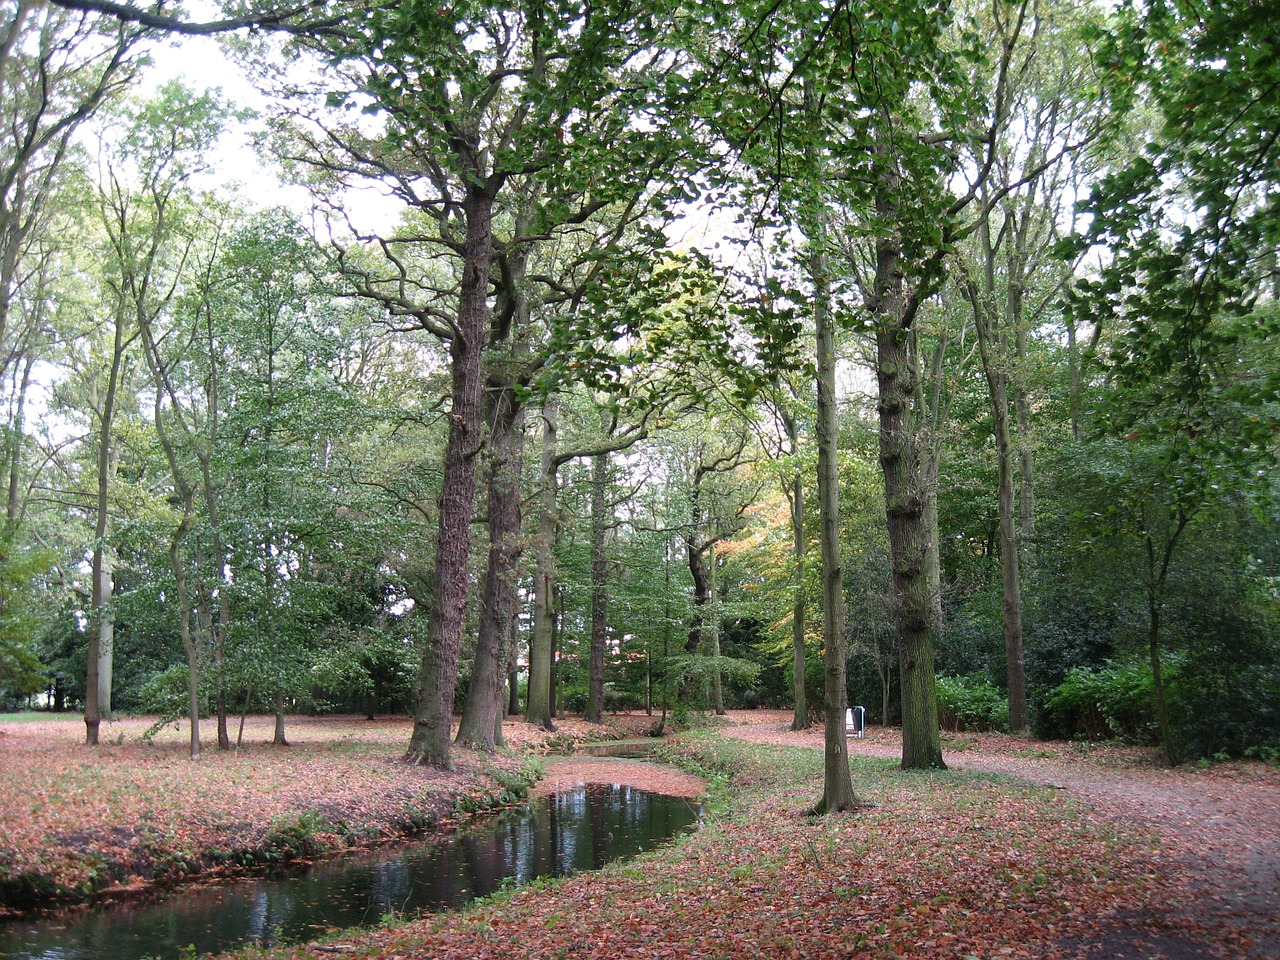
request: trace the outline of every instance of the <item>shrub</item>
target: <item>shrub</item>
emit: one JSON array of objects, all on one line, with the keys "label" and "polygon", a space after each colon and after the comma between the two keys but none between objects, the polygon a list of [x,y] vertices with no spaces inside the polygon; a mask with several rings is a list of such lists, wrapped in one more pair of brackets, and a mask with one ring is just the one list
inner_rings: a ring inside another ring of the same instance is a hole
[{"label": "shrub", "polygon": [[144,732],[143,738],[149,741],[166,725],[177,722],[188,715],[190,702],[188,680],[189,675],[187,663],[180,663],[150,675],[139,689],[139,705],[144,712],[155,714],[157,718],[154,724]]},{"label": "shrub", "polygon": [[936,681],[939,723],[952,731],[969,730],[979,731],[1008,729],[1008,705],[1006,696],[980,672],[961,676],[939,676]]},{"label": "shrub", "polygon": [[1203,757],[1225,755],[1230,757],[1275,755],[1280,738],[1280,670],[1274,663],[1238,664],[1224,659],[1215,665],[1201,659],[1188,661],[1184,667],[1182,680],[1170,691],[1178,707],[1179,732],[1185,755]]},{"label": "shrub", "polygon": [[[1144,663],[1117,664],[1109,662],[1102,668],[1079,667],[1071,669],[1046,700],[1046,710],[1057,729],[1072,739],[1121,739],[1133,742],[1156,743],[1160,737],[1154,702],[1153,680],[1150,666]],[[1176,668],[1171,664],[1168,673],[1171,682]]]}]

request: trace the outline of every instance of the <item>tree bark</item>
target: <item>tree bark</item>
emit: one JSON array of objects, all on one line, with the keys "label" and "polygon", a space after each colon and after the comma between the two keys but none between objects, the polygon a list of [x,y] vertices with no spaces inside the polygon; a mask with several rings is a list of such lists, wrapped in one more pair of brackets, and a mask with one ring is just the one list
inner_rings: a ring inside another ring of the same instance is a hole
[{"label": "tree bark", "polygon": [[110,719],[111,709],[114,634],[114,614],[111,608],[113,583],[108,535],[110,524],[109,492],[117,461],[113,437],[115,416],[121,383],[125,373],[125,351],[132,338],[125,335],[125,326],[121,316],[116,316],[114,324],[111,360],[106,391],[99,417],[96,474],[94,546],[91,565],[92,589],[85,708],[86,744],[98,744],[101,719]]},{"label": "tree bark", "polygon": [[559,717],[558,704],[558,665],[563,623],[563,587],[557,583],[554,587],[550,623],[550,654],[548,658],[549,681],[548,686],[549,714],[553,720]]},{"label": "tree bark", "polygon": [[809,711],[807,700],[807,645],[806,630],[807,603],[805,577],[804,487],[802,478],[798,473],[793,480],[793,513],[792,518],[795,573],[792,630],[793,660],[792,670],[793,678],[794,706],[792,730],[802,730],[810,728]]},{"label": "tree bark", "polygon": [[[805,557],[807,544],[804,526],[805,504],[805,492],[803,474],[798,468],[791,479],[789,500],[793,541],[793,581],[792,636],[793,658],[792,671],[794,706],[791,730],[803,730],[810,728],[806,685],[807,663],[806,613],[807,601],[806,590]],[[784,411],[783,421],[793,456],[798,454],[799,432],[793,416]]]},{"label": "tree bark", "polygon": [[1180,539],[1190,521],[1189,515],[1179,508],[1174,518],[1172,529],[1168,530],[1158,550],[1146,516],[1142,517],[1147,561],[1148,655],[1153,677],[1153,691],[1161,737],[1168,762],[1176,766],[1180,760],[1169,717],[1162,665],[1162,617],[1169,570]]},{"label": "tree bark", "polygon": [[1021,608],[1020,565],[1013,475],[1014,471],[1007,384],[988,348],[984,346],[982,353],[991,399],[997,460],[998,510],[998,539],[1001,563],[1003,606],[1003,620],[1008,686],[1009,722],[1010,732],[1020,732],[1026,728],[1026,691]]},{"label": "tree bark", "polygon": [[998,533],[1002,586],[1002,623],[1005,646],[1010,732],[1025,731],[1027,704],[1021,594],[1020,548],[1014,475],[1015,463],[1010,397],[1011,370],[1017,359],[1017,351],[1010,343],[1021,324],[1020,305],[1013,300],[1021,280],[1012,274],[1006,278],[1010,287],[1003,315],[996,302],[995,253],[993,249],[989,220],[983,219],[978,230],[982,256],[981,280],[966,276],[963,282],[965,293],[973,312],[983,372],[988,385],[997,463]]},{"label": "tree bark", "polygon": [[714,543],[708,549],[710,560],[709,564],[711,587],[711,604],[709,608],[710,618],[709,626],[710,636],[709,653],[712,658],[711,687],[711,705],[716,716],[725,716],[727,712],[724,704],[722,674],[720,666],[722,617],[716,583],[716,557]]},{"label": "tree bark", "polygon": [[466,226],[457,317],[450,345],[451,402],[429,619],[429,638],[422,656],[413,732],[406,757],[411,762],[450,767],[451,722],[468,589],[467,564],[471,540],[470,528],[476,484],[476,458],[481,445],[480,402],[482,387],[481,362],[486,340],[489,313],[487,297],[493,253],[492,228],[493,195],[487,186],[470,182],[462,207]]},{"label": "tree bark", "polygon": [[695,519],[694,524],[686,532],[684,537],[687,561],[694,587],[692,609],[685,647],[686,653],[697,654],[703,651],[703,633],[710,601],[710,577],[703,553],[706,548],[699,544],[699,521]]},{"label": "tree bark", "polygon": [[[887,231],[877,240],[874,285],[869,304],[876,326],[876,372],[878,388],[879,451],[885,486],[885,504],[895,597],[895,616],[898,639],[903,738],[903,769],[944,769],[937,715],[932,598],[927,561],[931,532],[926,521],[925,473],[920,439],[912,408],[916,373],[916,302],[907,299],[900,239]],[[893,223],[897,213],[895,199],[898,183],[896,161],[883,147],[876,148],[880,188],[875,207],[885,223]]]},{"label": "tree bark", "polygon": [[508,678],[507,682],[508,688],[508,700],[506,712],[508,716],[517,716],[520,712],[519,679],[519,673],[517,657],[517,645],[514,634],[514,621],[509,637],[508,652]]},{"label": "tree bark", "polygon": [[488,500],[489,551],[481,603],[479,630],[470,684],[456,742],[474,749],[491,751],[501,744],[504,677],[507,665],[507,644],[516,612],[517,567],[521,553],[521,487],[524,410],[512,383],[491,383],[489,398],[489,447],[491,461]]},{"label": "tree bark", "polygon": [[849,768],[845,718],[848,702],[846,676],[846,620],[840,534],[838,445],[838,407],[836,393],[836,368],[835,323],[827,304],[829,292],[825,254],[821,249],[822,235],[819,229],[813,241],[818,247],[809,262],[814,291],[817,379],[818,499],[822,566],[825,716],[823,797],[815,809],[819,812],[830,813],[853,809],[858,805]]},{"label": "tree bark", "polygon": [[281,746],[288,746],[285,723],[286,723],[286,699],[283,691],[277,690],[273,696],[274,718],[273,744]]},{"label": "tree bark", "polygon": [[555,585],[554,545],[557,523],[557,463],[556,456],[558,405],[553,395],[548,399],[543,411],[543,424],[539,528],[535,543],[534,611],[529,660],[529,675],[525,716],[527,721],[550,730],[554,729],[551,699],[551,683],[553,646]]},{"label": "tree bark", "polygon": [[1019,519],[1017,532],[1020,561],[1024,573],[1029,576],[1034,572],[1036,561],[1036,495],[1032,422],[1032,405],[1027,386],[1027,339],[1025,325],[1021,322],[1022,312],[1021,284],[1016,282],[1011,290],[1009,316],[1015,323],[1015,338],[1016,374],[1012,385],[1013,399],[1017,428],[1017,451],[1020,479],[1018,502]]},{"label": "tree bark", "polygon": [[609,458],[607,454],[597,454],[592,459],[591,534],[591,627],[589,661],[589,685],[585,719],[592,723],[603,723],[606,650],[608,639],[608,610],[606,537],[608,525],[606,496],[609,477]]}]

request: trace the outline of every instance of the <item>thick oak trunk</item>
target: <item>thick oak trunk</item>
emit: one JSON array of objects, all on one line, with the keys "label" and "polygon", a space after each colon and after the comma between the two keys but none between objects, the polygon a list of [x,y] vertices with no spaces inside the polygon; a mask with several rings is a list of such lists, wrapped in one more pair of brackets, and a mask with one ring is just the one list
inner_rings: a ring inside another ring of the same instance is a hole
[{"label": "thick oak trunk", "polygon": [[[868,305],[875,319],[880,461],[884,478],[886,519],[894,584],[903,734],[902,768],[907,769],[944,768],[937,714],[934,656],[934,597],[929,574],[930,537],[937,533],[929,527],[927,514],[926,463],[913,406],[917,377],[915,315],[918,303],[907,295],[900,237],[889,230],[877,241],[874,285]],[[896,161],[889,147],[876,150],[880,190],[876,212],[889,224],[897,218],[896,198],[899,182]]]},{"label": "thick oak trunk", "polygon": [[452,713],[468,591],[467,564],[471,540],[471,521],[476,484],[476,458],[481,445],[480,406],[482,387],[481,362],[487,335],[489,274],[493,256],[491,226],[493,198],[484,188],[472,184],[463,203],[466,232],[457,318],[450,345],[451,400],[432,588],[429,639],[423,650],[413,731],[406,757],[409,761],[449,767]]},{"label": "thick oak trunk", "polygon": [[930,585],[927,562],[929,530],[926,522],[920,451],[912,425],[909,342],[914,333],[892,323],[892,313],[877,330],[877,379],[879,387],[880,459],[885,481],[886,517],[890,547],[898,640],[903,733],[903,769],[944,768],[937,717]]},{"label": "thick oak trunk", "polygon": [[488,498],[489,551],[481,603],[480,623],[470,684],[457,738],[459,744],[490,751],[501,744],[504,684],[508,657],[506,648],[516,611],[517,567],[521,553],[521,485],[523,442],[523,408],[512,384],[491,384],[489,429],[490,475]]}]

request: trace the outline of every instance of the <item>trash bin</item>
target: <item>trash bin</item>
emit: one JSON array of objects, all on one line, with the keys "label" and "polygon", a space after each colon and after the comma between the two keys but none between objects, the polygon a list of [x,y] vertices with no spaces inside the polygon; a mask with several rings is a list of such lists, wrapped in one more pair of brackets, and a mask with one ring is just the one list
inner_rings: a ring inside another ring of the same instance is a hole
[{"label": "trash bin", "polygon": [[861,706],[856,706],[846,710],[846,735],[854,735],[859,738],[865,737],[865,708]]}]

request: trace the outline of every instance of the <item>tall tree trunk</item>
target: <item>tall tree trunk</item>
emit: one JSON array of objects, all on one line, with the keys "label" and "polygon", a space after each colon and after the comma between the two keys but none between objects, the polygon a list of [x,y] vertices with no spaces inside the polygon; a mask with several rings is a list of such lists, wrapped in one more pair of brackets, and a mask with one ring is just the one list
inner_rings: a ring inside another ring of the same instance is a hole
[{"label": "tall tree trunk", "polygon": [[[971,277],[965,277],[964,287],[973,312],[981,360],[990,400],[997,462],[998,538],[1001,566],[1003,611],[1002,618],[1005,646],[1010,732],[1025,730],[1027,703],[1022,616],[1020,556],[1014,481],[1015,463],[1009,395],[1010,370],[1017,357],[1009,345],[1017,322],[1009,311],[1012,306],[1007,300],[1003,321],[997,305],[994,253],[992,247],[989,221],[984,219],[978,231],[983,257],[981,283]],[[1016,284],[1016,278],[1010,277],[1008,282]]]},{"label": "tall tree trunk", "polygon": [[1067,339],[1067,355],[1069,375],[1068,392],[1068,410],[1072,438],[1078,443],[1082,437],[1083,403],[1083,379],[1081,355],[1076,324],[1071,310],[1064,310]]},{"label": "tall tree trunk", "polygon": [[932,444],[923,447],[921,470],[924,502],[923,523],[928,534],[925,556],[925,576],[927,583],[930,628],[934,636],[940,635],[943,623],[941,561],[940,552],[938,491],[941,451]]},{"label": "tall tree trunk", "polygon": [[983,358],[991,397],[997,460],[998,494],[998,537],[1001,565],[1003,601],[1003,622],[1008,684],[1009,722],[1011,732],[1020,732],[1026,728],[1026,693],[1021,606],[1020,568],[1013,475],[1014,471],[1007,386],[1004,376],[995,366],[985,349]]},{"label": "tall tree trunk", "polygon": [[792,525],[795,569],[794,580],[795,597],[793,603],[792,634],[793,657],[792,672],[794,705],[792,730],[802,730],[810,728],[809,711],[807,697],[807,605],[805,564],[806,542],[804,527],[804,487],[802,477],[798,474],[793,480],[793,508]]},{"label": "tall tree trunk", "polygon": [[[903,769],[944,768],[937,715],[932,594],[928,573],[929,529],[927,525],[925,475],[921,444],[912,408],[917,367],[915,317],[918,302],[906,295],[900,239],[888,230],[877,240],[874,285],[869,305],[875,318],[880,460],[885,482],[885,504],[895,597],[895,616],[898,639],[903,737]],[[880,187],[877,211],[887,224],[895,220],[898,177],[894,157],[877,147]]]},{"label": "tall tree trunk", "polygon": [[518,644],[514,635],[514,621],[513,621],[508,653],[508,691],[507,716],[516,716],[520,714],[519,675],[518,662]]},{"label": "tall tree trunk", "polygon": [[114,636],[114,614],[111,607],[113,581],[108,536],[110,525],[109,492],[117,461],[113,436],[118,397],[124,372],[126,347],[132,338],[126,338],[123,319],[116,316],[108,381],[99,420],[96,480],[94,545],[91,568],[92,587],[85,711],[86,741],[90,746],[99,743],[100,720],[111,717],[111,704]]},{"label": "tall tree trunk", "polygon": [[1183,510],[1178,510],[1172,530],[1167,532],[1159,550],[1144,516],[1143,521],[1147,565],[1148,653],[1153,679],[1153,691],[1161,737],[1168,762],[1176,766],[1180,760],[1169,717],[1162,665],[1162,616],[1169,570],[1180,539],[1191,519]]},{"label": "tall tree trunk", "polygon": [[[520,339],[529,321],[529,305],[525,294],[529,245],[521,242],[506,254],[494,321],[490,326],[490,361],[485,413],[489,428],[488,521],[489,549],[482,597],[479,628],[468,695],[459,727],[458,743],[488,752],[505,744],[502,728],[505,710],[504,679],[514,659],[513,640],[517,606],[518,565],[522,552],[521,526],[525,407],[522,391],[526,384],[525,346]],[[518,214],[514,237],[524,238],[531,226],[533,197],[529,196]]]},{"label": "tall tree trunk", "polygon": [[507,645],[516,611],[517,567],[521,553],[521,481],[523,450],[523,408],[513,384],[491,383],[489,397],[489,450],[491,457],[488,502],[489,551],[482,596],[479,629],[470,684],[456,742],[475,749],[491,751],[501,743],[504,674],[507,664]]},{"label": "tall tree trunk", "polygon": [[710,654],[712,658],[711,687],[711,705],[716,716],[725,716],[727,712],[724,703],[722,675],[719,660],[721,653],[721,633],[722,619],[716,583],[716,561],[714,544],[709,547],[711,590],[711,604],[709,608]]},{"label": "tall tree trunk", "polygon": [[684,537],[687,561],[694,587],[692,609],[685,647],[686,652],[690,654],[698,654],[703,652],[703,642],[710,601],[710,575],[703,551],[710,548],[699,544],[699,528],[695,526],[687,530]]},{"label": "tall tree trunk", "polygon": [[549,712],[553,720],[559,717],[558,706],[558,666],[560,646],[562,639],[563,613],[563,588],[557,583],[554,587],[553,595],[552,614],[550,620],[550,655],[548,659],[549,679]]},{"label": "tall tree trunk", "polygon": [[[881,724],[888,726],[891,704],[892,680],[891,661],[886,659],[878,665],[881,683]],[[877,637],[878,647],[880,642]]]},{"label": "tall tree trunk", "polygon": [[845,719],[848,702],[846,676],[846,619],[840,535],[838,442],[839,423],[836,390],[836,365],[835,323],[828,306],[829,289],[824,236],[819,227],[811,240],[816,246],[809,263],[814,292],[814,312],[816,337],[818,474],[817,481],[822,566],[825,718],[824,784],[823,797],[815,809],[825,814],[856,808],[858,803],[850,775]]},{"label": "tall tree trunk", "polygon": [[114,664],[115,613],[113,603],[115,586],[114,569],[114,553],[104,545],[102,563],[104,568],[100,574],[102,578],[101,595],[103,601],[98,622],[98,684],[100,717],[109,721],[113,719],[112,705]]},{"label": "tall tree trunk", "polygon": [[181,509],[181,520],[171,537],[168,554],[175,587],[179,632],[188,667],[188,714],[190,733],[190,758],[197,759],[201,752],[199,691],[201,671],[200,643],[192,625],[193,614],[198,618],[197,604],[193,604],[183,549],[192,525],[195,491],[186,478],[164,414],[163,399],[165,395],[158,354],[149,327],[143,326],[143,346],[156,382],[153,419],[157,435],[167,460]]},{"label": "tall tree trunk", "polygon": [[457,319],[450,346],[451,401],[431,600],[429,639],[423,651],[413,731],[405,759],[448,768],[450,764],[451,722],[468,591],[467,564],[471,540],[471,522],[476,483],[476,458],[481,448],[480,403],[483,383],[481,364],[488,328],[488,285],[493,256],[492,221],[493,197],[487,186],[471,183],[462,205],[466,226]]},{"label": "tall tree trunk", "polygon": [[609,518],[607,514],[607,488],[609,480],[609,458],[607,454],[597,454],[592,459],[591,534],[591,622],[588,699],[585,719],[592,723],[603,723],[606,649],[608,641],[608,611],[606,538]]},{"label": "tall tree trunk", "polygon": [[558,403],[552,395],[544,406],[541,460],[541,483],[538,534],[535,540],[534,610],[529,660],[529,675],[525,716],[527,721],[550,730],[554,728],[551,699],[555,590],[554,544],[557,524],[557,463],[556,459]]},{"label": "tall tree trunk", "polygon": [[1031,399],[1028,391],[1026,370],[1028,365],[1026,326],[1022,321],[1022,283],[1013,283],[1009,295],[1009,318],[1015,329],[1015,374],[1012,385],[1013,400],[1017,427],[1017,451],[1020,479],[1018,502],[1019,517],[1018,528],[1018,546],[1023,572],[1029,575],[1034,571],[1036,559],[1036,497]]},{"label": "tall tree trunk", "polygon": [[920,356],[916,353],[913,358],[916,365],[912,375],[915,381],[914,393],[920,415],[928,418],[920,429],[921,481],[924,499],[924,522],[928,537],[925,557],[929,596],[929,612],[931,628],[935,637],[941,634],[943,620],[938,491],[942,457],[942,427],[950,407],[949,399],[944,399],[945,389],[944,366],[951,339],[945,328],[938,337],[929,366],[927,389]]},{"label": "tall tree trunk", "polygon": [[[798,468],[793,475],[788,498],[790,509],[793,544],[793,586],[794,594],[792,612],[792,672],[794,707],[791,729],[796,731],[810,728],[806,684],[807,664],[806,611],[807,606],[805,560],[807,543],[804,526],[805,496],[803,474]],[[794,417],[785,410],[782,417],[792,455],[798,455],[799,431]]]},{"label": "tall tree trunk", "polygon": [[910,391],[904,388],[910,366],[905,338],[899,342],[899,334],[913,335],[894,326],[886,319],[877,333],[877,378],[879,386],[880,458],[885,480],[886,511],[895,595],[895,616],[898,639],[903,735],[903,769],[943,768],[937,713],[930,584],[927,572],[928,531],[925,518],[925,496],[921,488],[920,461],[911,423]]}]

